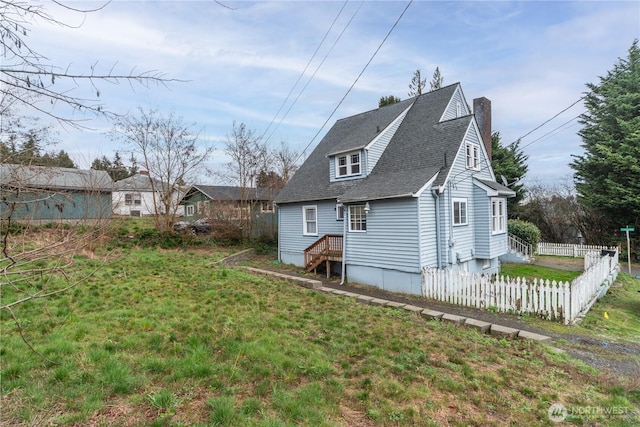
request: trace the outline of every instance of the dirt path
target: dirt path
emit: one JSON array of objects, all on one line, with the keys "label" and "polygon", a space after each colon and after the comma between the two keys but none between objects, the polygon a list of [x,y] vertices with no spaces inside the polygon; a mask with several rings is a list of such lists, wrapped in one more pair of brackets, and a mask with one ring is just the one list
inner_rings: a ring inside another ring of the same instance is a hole
[{"label": "dirt path", "polygon": [[[500,313],[495,313],[484,310],[454,305],[428,299],[422,297],[385,291],[375,287],[352,284],[340,285],[340,278],[327,279],[324,275],[302,274],[300,268],[279,264],[274,264],[272,258],[253,256],[249,262],[252,266],[281,273],[315,279],[323,281],[323,286],[331,288],[426,308],[446,313],[453,314],[549,336],[553,337],[552,346],[566,352],[570,356],[576,358],[597,369],[616,375],[622,375],[632,377],[640,377],[640,343],[634,342],[615,343],[597,339],[571,331],[571,326],[566,327],[566,332],[555,332],[532,326],[527,323],[518,316]],[[551,264],[546,260],[537,260],[536,264],[577,271],[581,271],[583,261],[568,259],[559,264]]]}]

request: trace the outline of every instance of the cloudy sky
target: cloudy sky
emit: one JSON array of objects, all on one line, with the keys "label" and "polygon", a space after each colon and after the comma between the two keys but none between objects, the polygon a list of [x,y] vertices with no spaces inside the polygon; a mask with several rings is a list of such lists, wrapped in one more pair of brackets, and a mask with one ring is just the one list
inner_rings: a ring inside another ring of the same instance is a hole
[{"label": "cloudy sky", "polygon": [[[185,81],[148,89],[137,85],[96,82],[104,106],[117,113],[135,112],[139,107],[177,114],[200,131],[200,142],[217,147],[210,164],[214,169],[225,163],[224,142],[235,121],[264,136],[275,149],[284,140],[294,150],[309,153],[337,119],[377,108],[381,95],[394,95],[405,100],[412,75],[419,68],[428,81],[438,66],[446,84],[460,82],[470,105],[475,97],[485,96],[493,102],[493,130],[500,132],[504,145],[524,136],[520,145],[529,157],[528,182],[559,183],[571,178],[571,156],[581,153],[577,116],[585,110],[581,101],[588,83],[597,83],[640,36],[640,2],[636,1],[453,1],[321,1],[317,2],[297,1],[114,1],[95,13],[79,14],[45,2],[51,15],[75,28],[35,22],[28,38],[31,47],[48,58],[51,63],[85,75],[93,64],[99,73],[113,68],[116,73],[157,70],[167,77]],[[115,150],[127,151],[105,135],[111,124],[103,120],[87,121],[92,131],[60,130],[57,149],[65,149],[81,167],[88,167],[94,158],[104,155],[112,157]],[[101,2],[66,2],[75,8],[96,8]],[[71,92],[79,96],[92,96],[94,89],[85,86]],[[530,132],[566,108],[567,110],[536,131]],[[202,183],[215,184],[215,179],[202,176]]]}]

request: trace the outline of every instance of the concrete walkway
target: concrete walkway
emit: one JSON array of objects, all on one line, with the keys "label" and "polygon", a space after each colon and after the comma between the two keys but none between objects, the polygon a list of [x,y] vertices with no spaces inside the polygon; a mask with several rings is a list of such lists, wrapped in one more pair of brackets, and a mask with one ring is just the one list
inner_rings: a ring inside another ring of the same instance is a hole
[{"label": "concrete walkway", "polygon": [[539,342],[550,342],[551,337],[532,332],[461,315],[434,310],[403,302],[366,295],[362,293],[353,292],[353,287],[348,291],[325,286],[322,281],[251,267],[243,267],[251,272],[257,274],[267,275],[298,284],[303,287],[342,297],[353,298],[359,303],[409,311],[426,319],[448,322],[474,329],[481,333],[488,334],[501,338],[515,338],[526,339]]}]

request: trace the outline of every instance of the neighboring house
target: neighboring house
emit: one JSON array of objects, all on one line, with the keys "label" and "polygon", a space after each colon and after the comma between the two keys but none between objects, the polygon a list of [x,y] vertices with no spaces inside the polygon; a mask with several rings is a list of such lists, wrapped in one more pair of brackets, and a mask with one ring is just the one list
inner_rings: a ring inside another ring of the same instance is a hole
[{"label": "neighboring house", "polygon": [[[158,214],[164,214],[165,206],[162,200],[163,191],[167,188],[165,184],[143,172],[115,182],[112,198],[113,211],[115,215],[133,216],[137,217],[142,216],[156,215],[156,205],[158,208]],[[179,189],[174,192],[171,210],[175,210],[175,216],[182,216],[184,213],[184,209],[179,203],[179,199],[184,193]]]},{"label": "neighboring house", "polygon": [[105,171],[73,169],[69,168],[34,166],[25,166],[3,163],[0,167],[0,219],[43,224],[55,222],[78,224],[89,224],[112,216],[111,197],[113,181]]},{"label": "neighboring house", "polygon": [[469,107],[458,83],[407,100],[340,120],[339,119],[276,198],[279,221],[279,259],[283,262],[305,267],[310,270],[322,265],[342,275],[341,279],[376,286],[387,290],[421,294],[421,272],[423,268],[437,268],[473,272],[496,273],[499,268],[499,256],[507,252],[507,223],[506,198],[516,195],[512,190],[496,182],[490,162],[491,132],[490,100],[483,98],[474,100],[475,117]]},{"label": "neighboring house", "polygon": [[274,209],[274,198],[279,190],[275,190],[263,188],[244,188],[233,186],[219,186],[197,185],[191,187],[185,194],[180,202],[184,206],[185,220],[190,222],[202,218],[230,221],[243,225],[252,221],[253,234],[264,232],[271,234],[275,233],[277,224]]}]

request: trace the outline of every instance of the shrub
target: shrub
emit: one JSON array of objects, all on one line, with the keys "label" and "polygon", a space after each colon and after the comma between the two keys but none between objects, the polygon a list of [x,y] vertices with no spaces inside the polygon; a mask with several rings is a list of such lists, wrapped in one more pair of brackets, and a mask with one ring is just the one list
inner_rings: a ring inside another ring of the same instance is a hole
[{"label": "shrub", "polygon": [[508,229],[509,233],[533,245],[533,251],[535,252],[541,237],[541,233],[537,226],[532,223],[526,221],[514,219],[508,219]]},{"label": "shrub", "polygon": [[254,248],[256,253],[260,255],[267,255],[272,254],[277,252],[277,236],[271,235],[263,234],[253,240],[252,245]]}]

